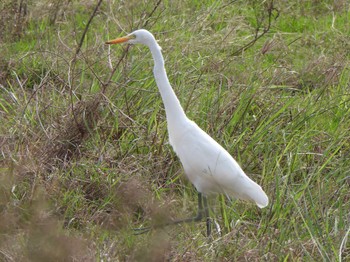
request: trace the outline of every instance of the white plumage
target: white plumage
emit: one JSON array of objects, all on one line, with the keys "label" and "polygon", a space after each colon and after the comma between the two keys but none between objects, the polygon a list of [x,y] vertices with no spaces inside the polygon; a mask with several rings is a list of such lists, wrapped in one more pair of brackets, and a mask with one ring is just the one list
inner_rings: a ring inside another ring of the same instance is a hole
[{"label": "white plumage", "polygon": [[268,197],[259,185],[249,178],[230,154],[195,123],[187,118],[169,82],[164,66],[164,61],[160,47],[152,34],[146,30],[142,29],[133,32],[125,37],[115,39],[106,43],[113,44],[125,42],[133,44],[139,43],[148,46],[152,54],[154,61],[154,76],[162,98],[165,107],[168,129],[170,143],[180,160],[183,166],[186,175],[196,188],[198,192],[202,193],[204,196],[215,193],[220,193],[240,199],[252,201],[256,203],[261,209],[268,205]]},{"label": "white plumage", "polygon": [[184,168],[186,174],[197,190],[205,195],[216,193],[220,193],[240,199],[253,201],[261,208],[268,206],[268,198],[262,188],[248,177],[237,163],[228,152],[192,121],[189,120],[182,131],[182,134],[170,139],[172,146],[179,157]]}]

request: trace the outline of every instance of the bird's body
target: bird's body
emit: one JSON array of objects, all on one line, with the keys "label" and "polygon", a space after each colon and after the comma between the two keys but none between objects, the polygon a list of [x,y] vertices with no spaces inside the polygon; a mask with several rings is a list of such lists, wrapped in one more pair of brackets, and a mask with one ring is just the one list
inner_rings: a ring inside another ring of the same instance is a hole
[{"label": "bird's body", "polygon": [[198,192],[202,193],[204,196],[215,193],[220,193],[240,199],[253,201],[261,208],[268,206],[268,198],[262,188],[248,177],[229,153],[195,123],[187,118],[168,80],[160,47],[151,33],[146,30],[141,29],[134,32],[125,37],[107,42],[107,44],[114,44],[123,42],[144,44],[149,47],[155,63],[153,71],[157,85],[159,89],[165,107],[168,129],[170,143],[180,160],[183,166],[186,175],[196,188]]},{"label": "bird's body", "polygon": [[180,159],[186,174],[188,178],[196,188],[198,192],[208,195],[217,193],[221,193],[239,199],[253,201],[261,208],[267,206],[268,202],[268,198],[260,186],[253,181],[246,175],[238,164],[227,151],[192,121],[188,120],[186,127],[184,127],[181,133],[177,135],[175,139],[170,138],[170,142],[174,150]]}]

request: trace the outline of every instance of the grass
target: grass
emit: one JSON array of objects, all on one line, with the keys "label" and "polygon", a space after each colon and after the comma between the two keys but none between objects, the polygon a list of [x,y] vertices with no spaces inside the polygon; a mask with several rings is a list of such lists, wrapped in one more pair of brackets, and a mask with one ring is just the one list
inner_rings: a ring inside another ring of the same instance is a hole
[{"label": "grass", "polygon": [[[114,1],[104,1],[94,14],[97,1],[58,1],[54,4],[45,1],[5,1],[0,6],[0,102],[0,255],[1,261],[217,261],[347,261],[350,257],[349,235],[350,219],[350,172],[349,157],[350,139],[349,18],[347,1],[275,1],[273,10],[267,1]],[[109,48],[103,44],[105,40],[122,35],[138,28],[146,28],[154,33],[163,49],[169,79],[187,114],[231,153],[249,175],[262,186],[269,196],[271,204],[261,211],[251,203],[227,200],[222,195],[210,199],[211,215],[221,230],[215,230],[212,239],[205,237],[205,223],[175,226],[141,235],[133,235],[133,228],[172,218],[180,218],[194,214],[196,207],[196,191],[185,178],[179,161],[168,142],[164,109],[152,75],[152,60],[148,49],[141,46]]]}]

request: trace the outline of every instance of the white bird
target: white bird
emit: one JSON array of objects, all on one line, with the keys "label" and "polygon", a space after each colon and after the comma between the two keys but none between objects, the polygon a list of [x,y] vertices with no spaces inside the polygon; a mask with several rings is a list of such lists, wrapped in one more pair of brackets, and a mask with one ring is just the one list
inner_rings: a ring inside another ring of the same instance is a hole
[{"label": "white bird", "polygon": [[154,62],[154,67],[153,71],[155,79],[165,107],[169,139],[170,143],[182,164],[186,175],[198,191],[198,213],[196,217],[192,218],[173,221],[173,223],[177,223],[195,221],[200,221],[205,215],[207,222],[207,234],[210,235],[210,221],[207,201],[206,196],[215,193],[219,193],[239,199],[252,201],[256,203],[258,207],[263,208],[268,205],[268,197],[259,185],[249,178],[230,154],[194,122],[187,117],[182,107],[169,82],[164,65],[164,61],[160,47],[152,34],[148,30],[141,29],[133,32],[124,37],[119,38],[106,42],[106,44],[113,44],[124,43],[136,44],[138,43],[146,45],[151,51]]}]

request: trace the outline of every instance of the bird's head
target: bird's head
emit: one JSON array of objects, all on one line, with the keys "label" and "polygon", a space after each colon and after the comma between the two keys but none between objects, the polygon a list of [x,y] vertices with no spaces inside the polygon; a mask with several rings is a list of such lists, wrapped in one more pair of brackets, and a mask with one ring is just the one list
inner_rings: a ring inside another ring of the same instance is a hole
[{"label": "bird's head", "polygon": [[156,43],[156,41],[153,35],[148,31],[144,29],[139,29],[141,30],[137,30],[131,33],[126,36],[114,39],[114,40],[107,41],[106,44],[116,44],[123,43],[136,44],[138,43],[150,46],[155,43]]}]

